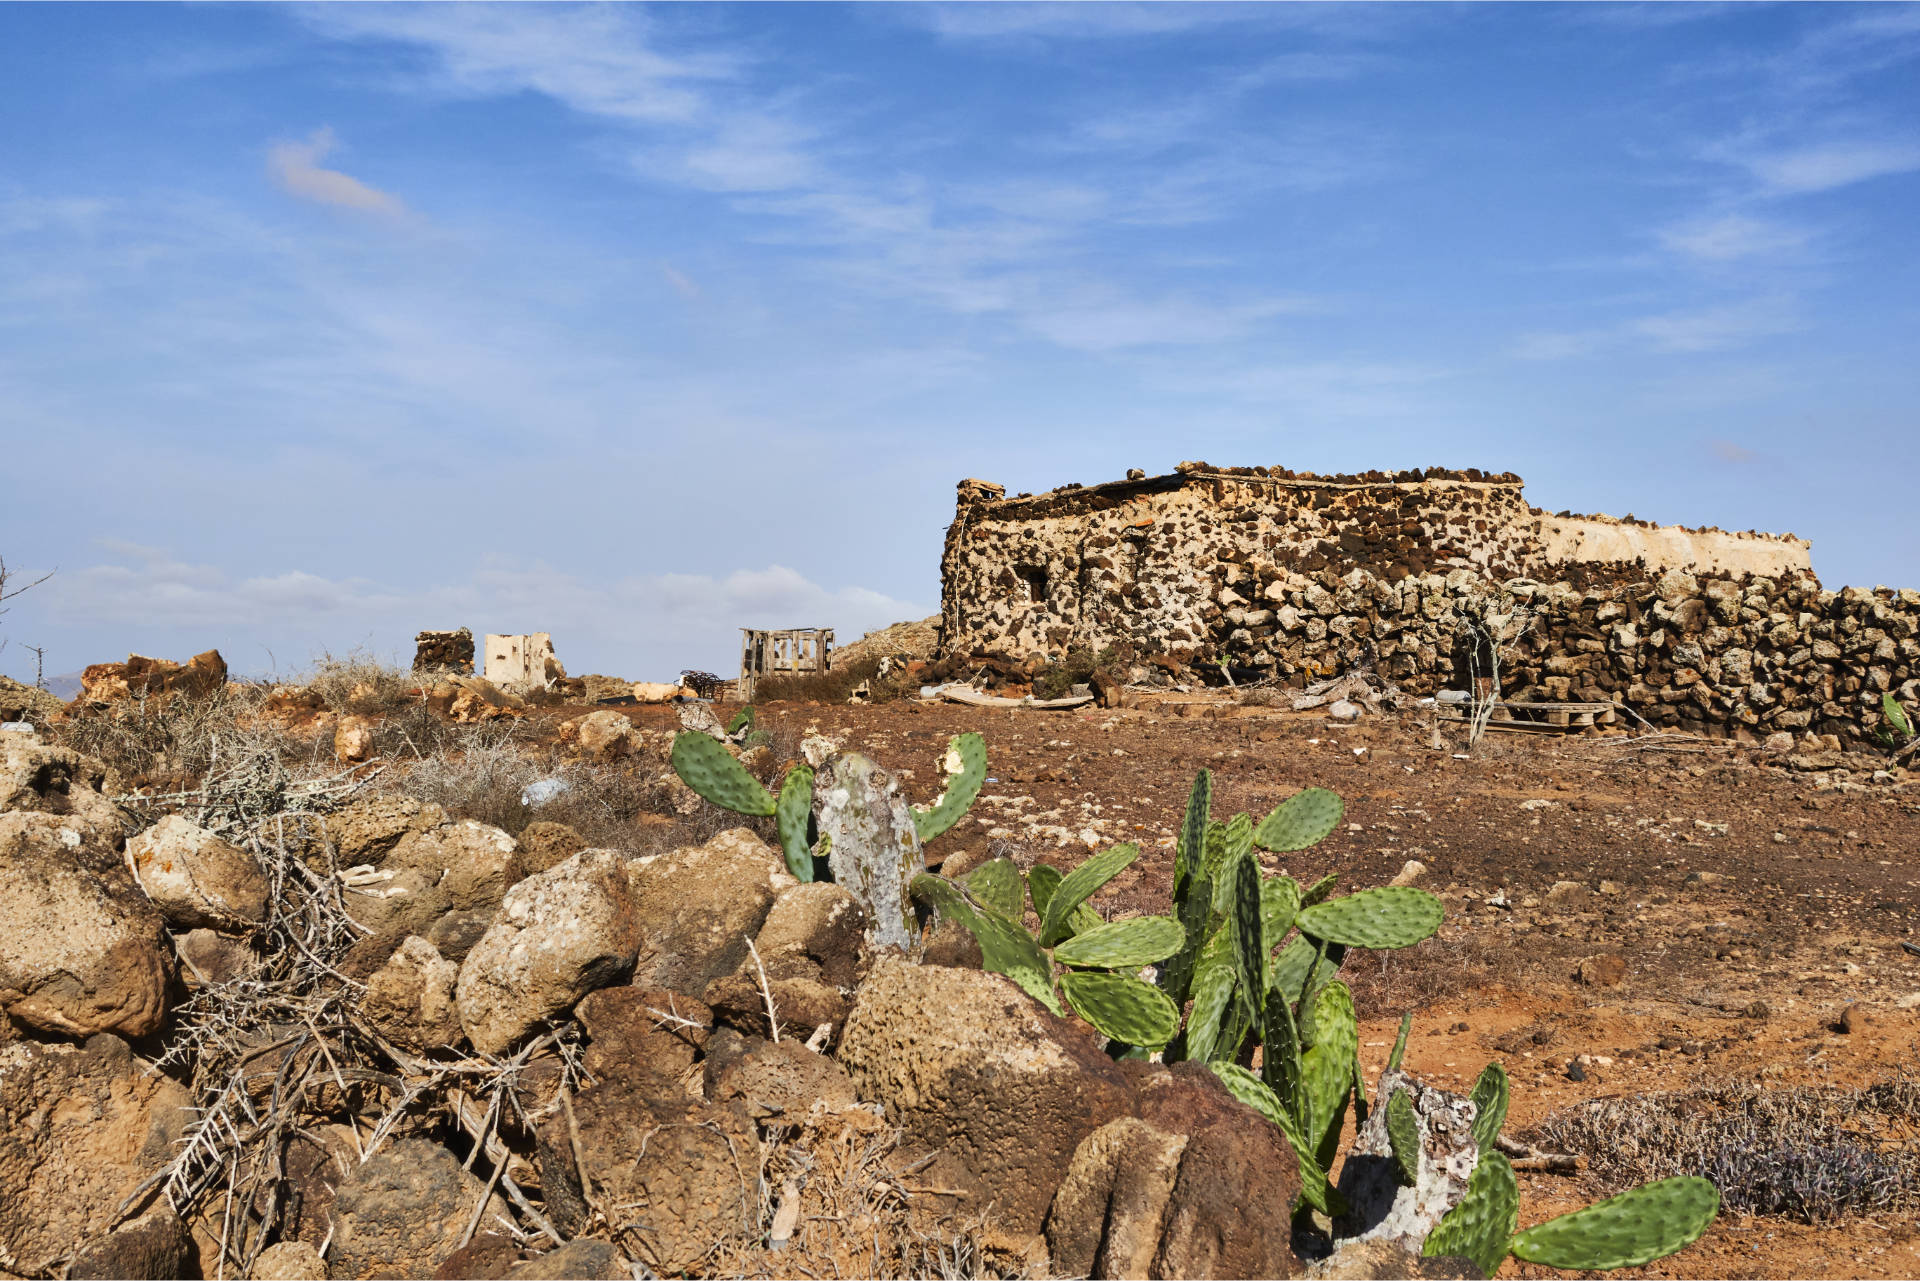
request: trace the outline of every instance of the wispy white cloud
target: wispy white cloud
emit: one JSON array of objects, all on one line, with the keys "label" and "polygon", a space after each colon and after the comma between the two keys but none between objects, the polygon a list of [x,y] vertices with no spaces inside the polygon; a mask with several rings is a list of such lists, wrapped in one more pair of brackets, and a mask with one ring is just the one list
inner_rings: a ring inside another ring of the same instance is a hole
[{"label": "wispy white cloud", "polygon": [[269,170],[281,187],[292,195],[318,203],[387,214],[404,213],[404,207],[398,199],[340,171],[323,167],[319,163],[338,147],[332,129],[323,126],[303,140],[277,143],[270,148],[268,156]]},{"label": "wispy white cloud", "polygon": [[1890,139],[1855,139],[1734,154],[1731,158],[1743,166],[1773,194],[1794,195],[1827,191],[1868,180],[1920,170],[1920,143]]},{"label": "wispy white cloud", "polygon": [[1737,347],[1759,339],[1789,333],[1802,326],[1790,299],[1782,297],[1761,297],[1707,307],[1679,310],[1639,319],[1631,324],[1630,331],[1650,341],[1657,350],[1676,353],[1695,353]]},{"label": "wispy white cloud", "polygon": [[1736,442],[1722,438],[1715,438],[1707,442],[1709,452],[1719,461],[1734,465],[1748,464],[1760,461],[1763,455]]},{"label": "wispy white cloud", "polygon": [[1723,263],[1790,252],[1805,247],[1813,236],[1809,230],[1777,220],[1757,217],[1742,213],[1725,213],[1688,220],[1663,229],[1657,234],[1661,245],[1671,252],[1704,262]]}]

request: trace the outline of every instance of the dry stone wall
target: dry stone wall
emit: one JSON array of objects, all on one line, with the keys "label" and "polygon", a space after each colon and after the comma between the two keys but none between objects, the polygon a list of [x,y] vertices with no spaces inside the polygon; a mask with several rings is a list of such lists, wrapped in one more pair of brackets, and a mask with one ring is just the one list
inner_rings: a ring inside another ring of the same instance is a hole
[{"label": "dry stone wall", "polygon": [[1920,701],[1920,592],[1823,590],[1812,571],[1808,543],[1794,537],[1655,526],[1629,519],[1544,513],[1526,505],[1517,476],[1444,471],[1322,478],[1265,469],[1220,470],[1186,463],[1173,475],[1008,499],[988,482],[964,481],[943,562],[942,656],[1042,663],[1075,648],[1122,651],[1215,678],[1275,675],[1293,684],[1370,665],[1416,694],[1466,686],[1471,654],[1467,618],[1507,617],[1501,651],[1503,693],[1522,700],[1620,702],[1653,724],[1709,732],[1786,730],[1857,737],[1879,728],[1881,692]]}]

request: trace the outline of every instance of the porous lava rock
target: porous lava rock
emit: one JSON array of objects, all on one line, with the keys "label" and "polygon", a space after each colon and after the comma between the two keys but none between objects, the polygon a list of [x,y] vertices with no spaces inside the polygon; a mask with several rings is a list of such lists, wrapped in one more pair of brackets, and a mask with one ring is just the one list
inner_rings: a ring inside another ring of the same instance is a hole
[{"label": "porous lava rock", "polygon": [[[427,1139],[395,1140],[353,1170],[338,1186],[334,1208],[335,1235],[328,1252],[329,1274],[338,1281],[369,1278],[431,1278],[438,1263],[457,1249],[467,1221],[486,1186],[450,1152]],[[494,1197],[486,1213],[506,1215],[505,1204]]]},{"label": "porous lava rock", "polygon": [[269,889],[264,873],[253,856],[183,816],[171,814],[127,841],[127,860],[139,885],[170,925],[185,930],[208,928],[234,934],[247,933],[266,919]]},{"label": "porous lava rock", "polygon": [[781,854],[749,829],[736,828],[721,832],[706,843],[633,859],[628,865],[635,915],[642,932],[634,973],[635,984],[665,987],[700,998],[714,979],[734,972],[748,956],[747,942],[756,936],[777,896],[797,883],[785,870]]},{"label": "porous lava rock", "polygon": [[586,850],[542,874],[525,878],[508,893],[491,927],[462,963],[455,991],[460,1021],[477,1052],[500,1053],[549,1017],[570,1009],[585,994],[629,977],[643,937],[624,856],[612,850]]},{"label": "porous lava rock", "polygon": [[1082,1140],[1101,1126],[1133,1111],[1133,1090],[1119,1067],[1106,1056],[1087,1027],[1051,1016],[1004,976],[980,971],[921,966],[890,956],[879,959],[858,993],[837,1052],[861,1098],[879,1102],[912,1142],[948,1150],[969,1168],[994,1206],[995,1221],[1008,1233],[1032,1234],[1040,1231],[1053,1195]]},{"label": "porous lava rock", "polygon": [[382,967],[369,978],[362,999],[362,1011],[380,1033],[401,1047],[421,1052],[451,1046],[460,1039],[462,1032],[455,1001],[459,966],[443,958],[429,940],[410,934]]}]

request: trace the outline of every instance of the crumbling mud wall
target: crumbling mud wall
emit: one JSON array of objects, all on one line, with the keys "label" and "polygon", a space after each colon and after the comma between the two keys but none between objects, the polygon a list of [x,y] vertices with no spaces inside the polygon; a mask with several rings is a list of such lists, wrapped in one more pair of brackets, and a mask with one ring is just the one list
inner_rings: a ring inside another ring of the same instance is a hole
[{"label": "crumbling mud wall", "polygon": [[1920,593],[1822,589],[1812,572],[1809,545],[1796,537],[1655,526],[1630,519],[1545,513],[1526,505],[1517,476],[1438,471],[1323,478],[1270,469],[1221,470],[1185,463],[1176,474],[1011,498],[986,481],[963,481],[943,560],[942,655],[1043,663],[1074,649],[1116,650],[1215,680],[1269,674],[1293,683],[1371,665],[1417,694],[1465,686],[1463,645],[1468,617],[1511,616],[1502,647],[1502,690],[1509,699],[1621,702],[1653,723],[1709,732],[1790,730],[1858,736],[1878,728],[1881,692],[1914,702],[1920,666]]}]

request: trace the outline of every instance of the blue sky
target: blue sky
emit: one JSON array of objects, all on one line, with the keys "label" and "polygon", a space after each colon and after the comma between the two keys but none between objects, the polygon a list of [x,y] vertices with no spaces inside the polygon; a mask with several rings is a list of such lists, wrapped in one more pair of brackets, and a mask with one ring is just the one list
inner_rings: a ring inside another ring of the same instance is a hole
[{"label": "blue sky", "polygon": [[1802,534],[1826,583],[1920,585],[1920,371],[1920,5],[793,6],[0,6],[0,553],[16,572],[58,571],[0,621],[0,672],[31,675],[36,644],[54,673],[136,651],[179,657],[216,644],[238,670],[294,669],[325,649],[405,656],[419,627],[550,631],[568,668],[658,679],[688,665],[731,670],[738,625],[834,625],[843,637],[937,607],[939,546],[962,476],[1032,491],[1195,459],[1331,471],[1447,464],[1519,471],[1536,506]]}]

